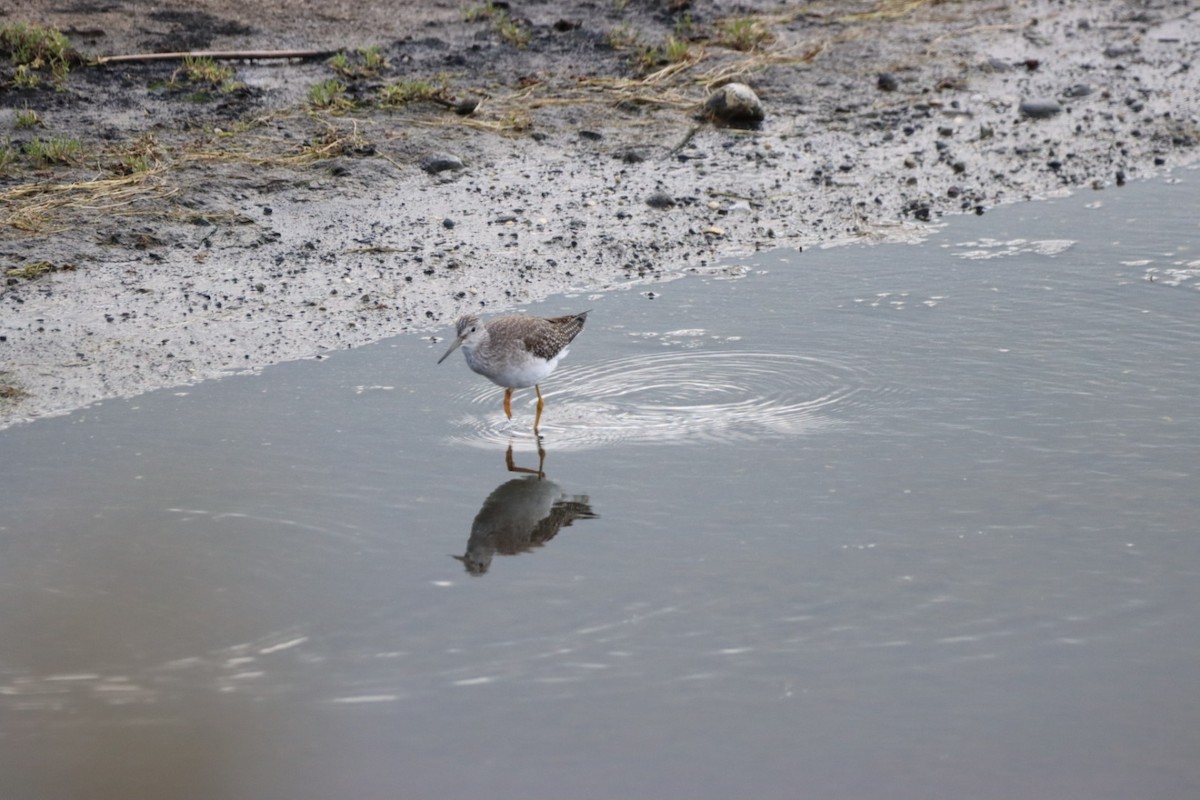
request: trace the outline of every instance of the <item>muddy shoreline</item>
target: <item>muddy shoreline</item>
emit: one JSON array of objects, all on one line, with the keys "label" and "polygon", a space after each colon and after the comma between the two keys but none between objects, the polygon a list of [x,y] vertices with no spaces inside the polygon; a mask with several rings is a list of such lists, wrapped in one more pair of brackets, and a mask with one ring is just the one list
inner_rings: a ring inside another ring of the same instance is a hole
[{"label": "muddy shoreline", "polygon": [[[1191,67],[1200,49],[1200,13],[1184,2],[831,2],[782,7],[772,3],[535,3],[487,7],[432,2],[400,17],[388,8],[291,0],[266,5],[207,0],[180,11],[148,5],[143,13],[22,1],[0,17],[0,27],[21,21],[56,27],[86,56],[202,49],[348,49],[351,58],[340,73],[325,59],[232,61],[233,75],[208,85],[169,61],[74,67],[61,86],[16,87],[12,66],[0,67],[0,137],[12,155],[0,179],[0,426],[123,396],[352,347],[404,332],[438,334],[462,311],[499,312],[561,292],[631,287],[650,292],[657,280],[756,250],[840,242],[917,239],[941,218],[1067,191],[1110,191],[1198,159],[1200,86]],[[732,79],[752,85],[766,107],[766,120],[752,131],[703,122],[699,107],[714,87]],[[59,163],[30,157],[31,140],[77,139],[81,153]],[[375,48],[383,66],[372,68],[358,48]],[[758,39],[738,50],[740,32]],[[333,80],[340,92],[313,92]],[[399,103],[397,87],[417,94]]]}]

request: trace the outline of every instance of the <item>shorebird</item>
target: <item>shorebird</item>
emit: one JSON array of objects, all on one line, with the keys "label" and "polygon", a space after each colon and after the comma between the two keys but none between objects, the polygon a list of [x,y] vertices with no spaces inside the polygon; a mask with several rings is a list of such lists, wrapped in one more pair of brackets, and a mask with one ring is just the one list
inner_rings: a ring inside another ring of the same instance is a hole
[{"label": "shorebird", "polygon": [[486,377],[494,383],[505,388],[504,407],[507,418],[512,419],[511,400],[513,389],[534,387],[538,398],[533,432],[538,435],[540,419],[544,406],[539,384],[553,372],[559,360],[567,354],[569,344],[583,328],[589,310],[574,315],[546,318],[522,314],[502,316],[483,323],[474,315],[469,314],[458,318],[456,325],[456,339],[437,363],[442,363],[453,351],[461,346],[467,363],[471,370]]}]

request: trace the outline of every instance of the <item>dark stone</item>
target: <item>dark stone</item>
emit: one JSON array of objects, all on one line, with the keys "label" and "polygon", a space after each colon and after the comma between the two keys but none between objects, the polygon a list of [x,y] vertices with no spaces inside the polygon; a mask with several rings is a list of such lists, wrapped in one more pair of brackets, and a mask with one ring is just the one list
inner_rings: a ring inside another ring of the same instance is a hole
[{"label": "dark stone", "polygon": [[451,170],[456,171],[461,170],[465,168],[465,163],[458,157],[451,154],[443,153],[435,153],[425,156],[420,160],[419,165],[422,170],[432,175]]},{"label": "dark stone", "polygon": [[1030,100],[1021,102],[1019,109],[1022,116],[1034,119],[1042,119],[1052,117],[1062,112],[1062,107],[1057,101],[1051,100]]},{"label": "dark stone", "polygon": [[674,198],[664,192],[659,191],[652,194],[646,199],[646,204],[655,209],[664,210],[672,208],[677,204]]}]

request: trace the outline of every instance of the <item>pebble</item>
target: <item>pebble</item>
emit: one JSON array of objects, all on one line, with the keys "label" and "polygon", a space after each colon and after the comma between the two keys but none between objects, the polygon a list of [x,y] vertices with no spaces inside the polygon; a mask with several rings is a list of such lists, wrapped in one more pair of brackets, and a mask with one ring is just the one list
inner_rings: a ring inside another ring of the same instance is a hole
[{"label": "pebble", "polygon": [[1088,96],[1095,90],[1088,84],[1079,83],[1069,87],[1062,92],[1062,95],[1067,98],[1076,98]]},{"label": "pebble", "polygon": [[899,82],[896,76],[891,73],[884,72],[877,75],[877,88],[882,91],[890,92],[898,90]]},{"label": "pebble", "polygon": [[646,204],[652,208],[664,210],[674,207],[676,203],[673,197],[664,192],[658,191],[646,198]]},{"label": "pebble", "polygon": [[1051,100],[1028,100],[1020,103],[1019,110],[1023,116],[1035,119],[1042,119],[1052,117],[1062,112],[1062,107],[1057,101]]},{"label": "pebble", "polygon": [[465,168],[465,164],[462,159],[454,155],[445,153],[435,153],[424,156],[420,161],[419,165],[422,170],[432,175],[451,170],[457,171]]},{"label": "pebble", "polygon": [[756,93],[747,85],[740,83],[730,83],[720,87],[709,96],[704,105],[705,115],[714,121],[726,123],[751,123],[763,121],[766,113]]}]

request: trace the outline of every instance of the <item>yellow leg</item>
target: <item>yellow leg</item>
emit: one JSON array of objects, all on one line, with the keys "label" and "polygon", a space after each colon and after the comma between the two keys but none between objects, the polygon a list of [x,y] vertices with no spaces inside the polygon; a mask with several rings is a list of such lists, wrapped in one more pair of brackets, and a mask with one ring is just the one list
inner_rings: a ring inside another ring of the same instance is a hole
[{"label": "yellow leg", "polygon": [[537,403],[534,427],[534,431],[535,435],[538,435],[540,419],[544,406],[544,401],[540,391],[540,387],[535,384],[535,390],[537,394],[538,401]]},{"label": "yellow leg", "polygon": [[507,388],[505,392],[504,401],[504,410],[508,419],[512,419],[511,400],[513,390],[511,388]]}]

